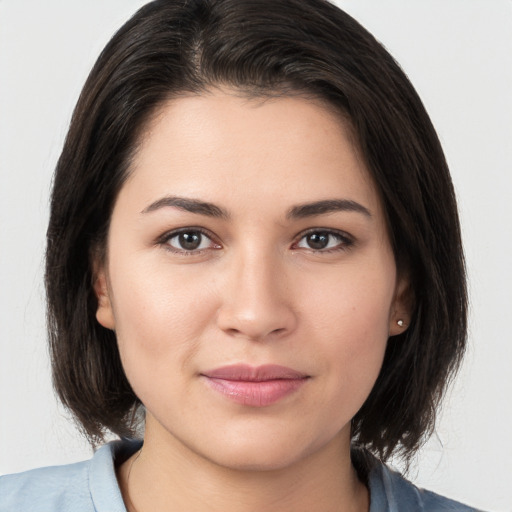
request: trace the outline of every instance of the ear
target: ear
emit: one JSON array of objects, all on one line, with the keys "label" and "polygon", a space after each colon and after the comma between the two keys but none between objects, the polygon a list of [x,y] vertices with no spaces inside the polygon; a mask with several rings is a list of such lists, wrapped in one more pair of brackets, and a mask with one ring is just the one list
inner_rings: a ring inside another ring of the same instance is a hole
[{"label": "ear", "polygon": [[392,306],[390,311],[389,328],[389,336],[393,336],[401,334],[406,331],[410,323],[414,306],[414,295],[408,277],[404,276],[398,278]]},{"label": "ear", "polygon": [[115,329],[115,320],[110,297],[107,276],[103,267],[94,272],[94,289],[98,304],[96,314],[97,321],[104,327],[113,330]]}]

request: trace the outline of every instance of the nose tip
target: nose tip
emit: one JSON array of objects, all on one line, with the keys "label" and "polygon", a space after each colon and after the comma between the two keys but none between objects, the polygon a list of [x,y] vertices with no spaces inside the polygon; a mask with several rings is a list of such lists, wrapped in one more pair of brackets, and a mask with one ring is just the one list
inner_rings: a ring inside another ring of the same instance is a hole
[{"label": "nose tip", "polygon": [[223,299],[217,315],[217,326],[230,336],[247,338],[253,340],[259,340],[279,338],[288,334],[295,329],[297,322],[297,316],[293,306],[291,293],[287,291],[286,278],[283,272],[278,272],[276,267],[251,269],[246,266],[243,271],[234,276],[231,286],[225,286],[223,294]]}]

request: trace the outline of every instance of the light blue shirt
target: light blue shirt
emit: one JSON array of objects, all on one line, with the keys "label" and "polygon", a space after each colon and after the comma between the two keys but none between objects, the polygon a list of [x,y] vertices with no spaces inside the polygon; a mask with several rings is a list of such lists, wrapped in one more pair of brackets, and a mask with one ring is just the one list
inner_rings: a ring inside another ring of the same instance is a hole
[{"label": "light blue shirt", "polygon": [[[127,512],[125,507],[115,474],[115,458],[125,459],[141,447],[140,442],[123,440],[107,444],[100,448],[90,460],[68,465],[41,468],[17,474],[0,477],[0,512]],[[415,486],[383,464],[377,463],[370,472],[368,482],[371,499],[370,512],[477,512],[476,509],[466,506]]]}]

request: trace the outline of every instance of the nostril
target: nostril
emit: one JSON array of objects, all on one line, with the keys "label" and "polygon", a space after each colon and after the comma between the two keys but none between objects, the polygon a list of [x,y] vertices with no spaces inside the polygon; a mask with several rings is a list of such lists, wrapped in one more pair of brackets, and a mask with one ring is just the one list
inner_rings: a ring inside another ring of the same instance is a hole
[{"label": "nostril", "polygon": [[269,293],[270,287],[265,287],[265,296],[261,293],[256,293],[257,290],[263,290],[263,285],[253,286],[242,293],[239,285],[236,290],[237,294],[226,298],[221,302],[217,311],[215,320],[218,326],[226,335],[254,340],[274,339],[281,338],[295,329],[297,321],[297,316],[292,305],[275,294]]},{"label": "nostril", "polygon": [[238,337],[256,341],[260,341],[266,339],[271,339],[275,337],[278,337],[286,333],[287,329],[286,327],[279,328],[273,329],[266,331],[262,329],[254,328],[249,328],[247,327],[238,329],[233,327],[229,328],[223,329],[226,334],[233,337]]}]

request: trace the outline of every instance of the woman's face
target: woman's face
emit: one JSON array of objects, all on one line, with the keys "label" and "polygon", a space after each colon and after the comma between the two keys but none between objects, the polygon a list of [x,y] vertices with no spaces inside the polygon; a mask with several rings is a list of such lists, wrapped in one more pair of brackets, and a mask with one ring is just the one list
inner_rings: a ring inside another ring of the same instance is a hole
[{"label": "woman's face", "polygon": [[370,392],[380,370],[388,336],[399,332],[396,320],[405,316],[400,299],[406,283],[399,282],[379,197],[342,120],[319,103],[300,97],[250,100],[231,91],[213,91],[208,94],[178,98],[168,102],[150,122],[132,166],[132,172],[120,192],[111,218],[106,266],[99,269],[95,287],[99,300],[97,318],[102,325],[115,330],[125,372],[134,390],[147,409],[147,435],[224,466],[240,468],[281,468],[332,447],[349,446],[350,422]]}]

